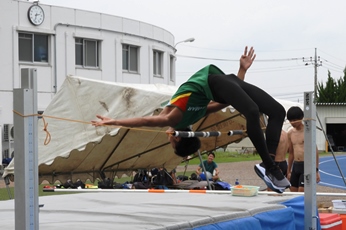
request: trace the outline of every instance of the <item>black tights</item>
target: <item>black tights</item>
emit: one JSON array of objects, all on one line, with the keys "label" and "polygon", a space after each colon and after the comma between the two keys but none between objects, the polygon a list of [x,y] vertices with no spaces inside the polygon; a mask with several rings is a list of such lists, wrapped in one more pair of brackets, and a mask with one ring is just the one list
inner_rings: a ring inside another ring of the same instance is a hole
[{"label": "black tights", "polygon": [[[264,91],[257,87],[239,79],[236,75],[232,74],[230,75],[209,75],[208,82],[214,98],[214,101],[225,104],[229,104],[246,117],[247,123],[247,134],[258,152],[262,160],[266,167],[271,167],[274,163],[273,159],[271,158],[269,154],[275,155],[279,141],[282,127],[286,112],[282,105]],[[266,137],[265,139],[261,128],[259,116],[260,116],[260,112],[265,114],[269,117],[266,132]]]}]

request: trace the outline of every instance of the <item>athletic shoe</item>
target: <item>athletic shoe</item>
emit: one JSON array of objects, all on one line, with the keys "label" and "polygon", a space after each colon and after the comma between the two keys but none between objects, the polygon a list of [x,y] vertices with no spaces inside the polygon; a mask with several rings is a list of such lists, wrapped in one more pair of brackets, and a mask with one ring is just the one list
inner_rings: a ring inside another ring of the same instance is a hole
[{"label": "athletic shoe", "polygon": [[[259,164],[254,165],[254,169],[257,175],[266,183],[267,187],[274,191],[278,193],[282,193],[284,192],[286,188],[290,187],[290,184],[286,178],[284,177],[283,176],[279,168],[277,167],[274,167],[274,169],[268,170],[268,174],[267,171],[263,166],[263,163]],[[278,178],[283,178],[280,180],[278,179],[274,176],[275,174]],[[275,169],[276,168],[279,170],[279,172]],[[281,177],[280,176],[281,173]]]},{"label": "athletic shoe", "polygon": [[264,163],[259,163],[261,164],[256,164],[254,167],[254,169],[257,175],[262,179],[264,178],[265,174],[265,168],[263,164]]},{"label": "athletic shoe", "polygon": [[267,169],[265,174],[276,187],[280,187],[289,188],[291,185],[289,181],[287,179],[283,174],[281,170],[277,165],[273,165],[271,168]]},{"label": "athletic shoe", "polygon": [[257,175],[264,181],[268,188],[269,188],[273,191],[277,192],[278,193],[283,193],[285,189],[286,188],[278,188],[274,187],[274,186],[269,179],[270,178],[266,178],[265,180],[266,175],[265,174],[265,170],[266,172],[265,168],[258,164],[257,163],[254,167],[254,169]]}]

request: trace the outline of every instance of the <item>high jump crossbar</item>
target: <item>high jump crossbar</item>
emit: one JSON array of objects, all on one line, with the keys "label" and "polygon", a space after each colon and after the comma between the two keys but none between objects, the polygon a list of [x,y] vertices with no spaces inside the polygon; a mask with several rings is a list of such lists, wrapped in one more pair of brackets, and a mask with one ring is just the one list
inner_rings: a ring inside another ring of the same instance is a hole
[{"label": "high jump crossbar", "polygon": [[[222,135],[221,132],[217,131],[213,131],[207,132],[199,131],[195,132],[191,131],[174,131],[172,135],[176,137],[190,138],[195,137],[217,137]],[[243,130],[231,130],[226,134],[229,136],[238,135],[242,135],[247,131]]]}]

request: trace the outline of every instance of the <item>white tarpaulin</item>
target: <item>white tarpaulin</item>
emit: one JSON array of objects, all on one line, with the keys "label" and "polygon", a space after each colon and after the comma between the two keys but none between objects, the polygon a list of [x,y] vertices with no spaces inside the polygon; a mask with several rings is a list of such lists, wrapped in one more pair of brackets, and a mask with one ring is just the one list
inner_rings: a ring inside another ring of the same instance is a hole
[{"label": "white tarpaulin", "polygon": [[[96,119],[96,114],[117,118],[124,118],[144,116],[158,113],[171,97],[177,88],[174,86],[146,84],[130,84],[98,81],[69,75],[64,82],[61,88],[44,112],[43,119],[39,119],[38,136],[38,160],[40,181],[47,180],[52,183],[58,180],[62,181],[79,179],[83,180],[88,179],[94,180],[99,177],[100,172],[111,178],[129,173],[136,169],[159,167],[164,167],[169,170],[175,168],[183,159],[175,155],[169,143],[165,132],[168,127],[160,128],[139,128],[133,129],[113,127],[94,127],[89,122]],[[246,129],[246,119],[231,107],[203,118],[193,126],[193,131],[219,131],[225,133],[230,130],[241,130]],[[201,152],[207,151],[226,146],[231,143],[242,140],[245,136],[239,135],[230,137],[224,134],[219,137],[201,138],[202,142]],[[50,142],[45,145],[47,134],[44,130],[44,121],[48,124],[47,129],[51,137]],[[4,176],[14,172],[13,160],[6,169]]]}]

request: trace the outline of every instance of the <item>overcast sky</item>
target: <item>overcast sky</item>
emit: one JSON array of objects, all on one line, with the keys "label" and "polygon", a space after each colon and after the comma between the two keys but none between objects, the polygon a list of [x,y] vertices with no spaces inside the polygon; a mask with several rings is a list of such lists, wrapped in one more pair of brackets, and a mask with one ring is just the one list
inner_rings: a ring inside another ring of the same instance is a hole
[{"label": "overcast sky", "polygon": [[172,1],[156,0],[40,0],[40,3],[81,9],[105,13],[137,20],[152,24],[168,30],[174,35],[176,43],[191,37],[196,39],[191,43],[180,43],[177,47],[177,84],[181,84],[192,74],[208,64],[214,64],[220,67],[225,73],[237,73],[239,64],[238,60],[245,46],[254,46],[257,56],[256,61],[248,72],[245,80],[258,86],[277,98],[302,102],[303,92],[314,90],[314,62],[315,48],[322,64],[317,71],[318,82],[325,82],[328,76],[328,69],[335,80],[341,77],[346,64],[346,1],[304,0],[279,1],[275,0],[248,0],[242,1],[236,0],[176,0]]}]

